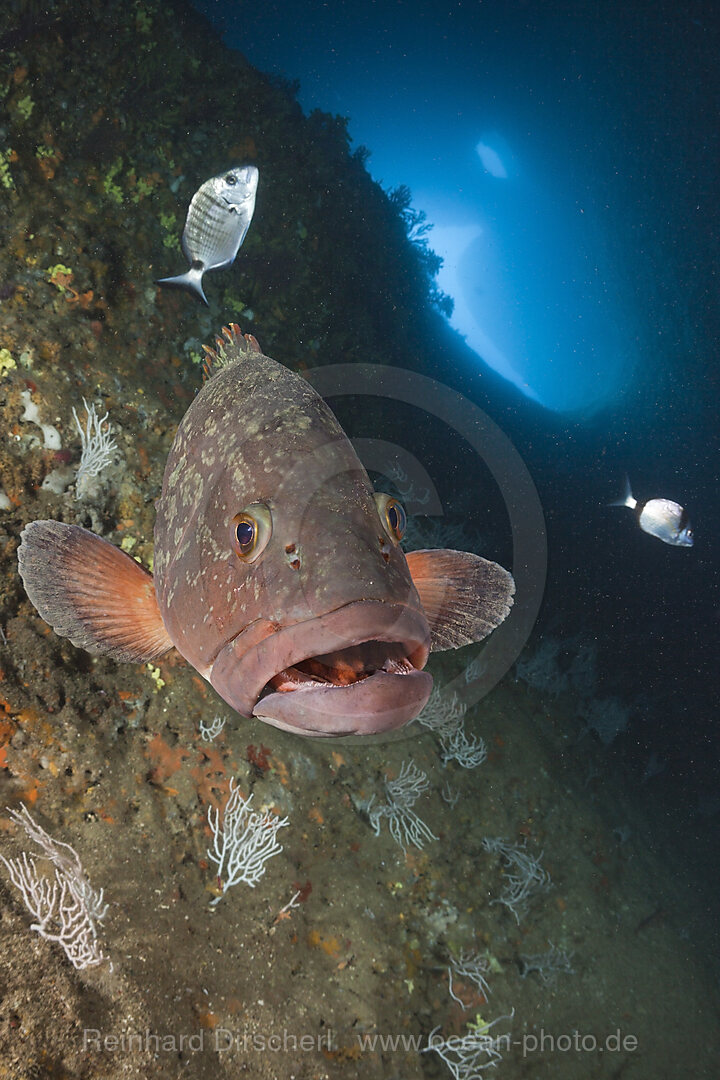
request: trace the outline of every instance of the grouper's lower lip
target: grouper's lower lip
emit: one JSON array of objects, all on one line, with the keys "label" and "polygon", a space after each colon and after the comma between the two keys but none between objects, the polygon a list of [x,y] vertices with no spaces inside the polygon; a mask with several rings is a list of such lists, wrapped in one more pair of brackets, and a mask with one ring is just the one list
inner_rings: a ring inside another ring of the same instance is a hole
[{"label": "grouper's lower lip", "polygon": [[[253,715],[277,727],[307,735],[325,736],[357,734],[375,734],[402,726],[420,712],[432,690],[432,677],[422,670],[429,652],[429,627],[422,611],[405,605],[378,601],[356,601],[319,617],[270,632],[261,640],[245,645],[243,634],[227,645],[217,657],[209,674],[211,684],[241,715]],[[363,657],[367,657],[367,667],[363,671]]]},{"label": "grouper's lower lip", "polygon": [[433,680],[428,672],[414,670],[407,674],[390,674],[378,672],[347,686],[325,685],[269,694],[260,700],[253,710],[253,715],[279,728],[320,736],[360,734],[375,734],[401,727],[417,715],[426,703],[432,690]]}]

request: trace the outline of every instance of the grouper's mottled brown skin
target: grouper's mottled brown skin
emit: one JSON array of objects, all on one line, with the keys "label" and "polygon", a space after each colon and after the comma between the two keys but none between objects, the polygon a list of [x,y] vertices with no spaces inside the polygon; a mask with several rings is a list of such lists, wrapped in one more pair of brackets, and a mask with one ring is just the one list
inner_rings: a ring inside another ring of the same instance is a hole
[{"label": "grouper's mottled brown skin", "polygon": [[[355,601],[376,600],[408,605],[425,619],[402,549],[390,543],[380,520],[368,476],[330,409],[306,381],[238,338],[219,346],[220,363],[182,420],[166,466],[162,494],[156,510],[154,573],[157,599],[166,629],[179,651],[212,682],[211,667],[224,646],[251,625],[282,627],[310,620]],[[243,563],[231,548],[231,519],[249,504],[264,501],[272,512],[273,529],[270,543],[257,563]]]}]

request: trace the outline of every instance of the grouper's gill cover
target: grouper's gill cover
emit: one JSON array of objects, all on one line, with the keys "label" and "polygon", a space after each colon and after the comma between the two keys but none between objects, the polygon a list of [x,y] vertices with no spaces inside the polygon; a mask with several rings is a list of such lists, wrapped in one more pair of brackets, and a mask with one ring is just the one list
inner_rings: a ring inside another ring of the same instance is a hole
[{"label": "grouper's gill cover", "polygon": [[429,651],[455,648],[486,637],[508,614],[514,590],[512,577],[498,565],[473,554],[446,550],[403,553],[399,545],[402,511],[387,496],[375,495],[366,473],[331,411],[305,380],[262,354],[256,341],[232,325],[209,353],[211,376],[183,418],[167,463],[155,528],[154,578],[120,550],[84,528],[53,521],[34,521],[25,528],[18,552],[20,572],[28,595],[44,620],[79,647],[123,661],[141,662],[158,657],[174,645],[241,715],[254,715],[273,725],[308,735],[361,734],[390,730],[417,716],[430,694],[433,679],[423,670]]}]

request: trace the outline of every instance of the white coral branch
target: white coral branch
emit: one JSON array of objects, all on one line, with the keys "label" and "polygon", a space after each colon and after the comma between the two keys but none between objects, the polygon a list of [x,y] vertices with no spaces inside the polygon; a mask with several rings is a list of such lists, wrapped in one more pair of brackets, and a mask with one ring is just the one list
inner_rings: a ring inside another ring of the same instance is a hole
[{"label": "white coral branch", "polygon": [[81,969],[102,963],[106,958],[97,939],[97,925],[107,914],[107,905],[103,901],[103,890],[93,890],[84,872],[77,852],[68,844],[53,839],[32,817],[25,806],[19,811],[10,811],[10,815],[15,822],[23,827],[29,838],[41,848],[42,856],[54,864],[54,880],[39,874],[35,860],[23,852],[20,857],[13,859],[0,855],[12,882],[21,893],[27,909],[34,918],[31,928],[46,940],[60,944],[75,968]]},{"label": "white coral branch", "polygon": [[[284,849],[277,840],[277,830],[290,824],[288,817],[281,818],[269,811],[258,813],[248,809],[252,795],[245,800],[230,780],[230,794],[224,808],[221,824],[219,810],[208,809],[208,822],[213,835],[213,848],[208,850],[208,856],[217,866],[217,873],[221,883],[223,895],[232,886],[241,882],[254,887],[266,871],[266,862]],[[219,897],[212,903],[218,903]]]},{"label": "white coral branch", "polygon": [[85,493],[90,478],[95,477],[111,462],[113,452],[117,447],[115,440],[110,437],[107,412],[102,418],[98,417],[94,404],[89,405],[83,397],[86,414],[86,422],[85,427],[81,424],[74,406],[72,411],[76,426],[79,432],[81,441],[81,458],[76,477],[76,491],[79,496]]}]

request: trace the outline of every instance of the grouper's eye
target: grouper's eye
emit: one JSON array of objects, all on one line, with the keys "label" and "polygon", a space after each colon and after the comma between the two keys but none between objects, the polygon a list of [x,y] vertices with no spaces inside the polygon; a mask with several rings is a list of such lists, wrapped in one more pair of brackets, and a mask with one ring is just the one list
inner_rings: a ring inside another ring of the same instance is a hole
[{"label": "grouper's eye", "polygon": [[272,520],[269,508],[263,503],[253,503],[234,516],[230,524],[231,546],[240,559],[246,562],[253,562],[262,553],[270,539],[272,532]]},{"label": "grouper's eye", "polygon": [[381,520],[386,531],[395,544],[399,543],[405,532],[407,521],[405,512],[401,504],[394,498],[384,493],[375,493],[375,500]]}]

